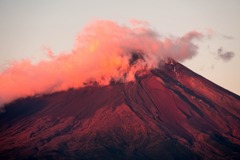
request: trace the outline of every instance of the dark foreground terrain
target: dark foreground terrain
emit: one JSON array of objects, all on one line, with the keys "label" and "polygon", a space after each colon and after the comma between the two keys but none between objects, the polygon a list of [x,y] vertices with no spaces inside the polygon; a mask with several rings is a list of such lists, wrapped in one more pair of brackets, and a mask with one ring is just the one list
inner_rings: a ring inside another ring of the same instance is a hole
[{"label": "dark foreground terrain", "polygon": [[191,71],[177,62],[169,61],[158,69],[143,72],[136,75],[136,82],[122,83],[114,83],[108,86],[101,87],[96,85],[74,90],[70,90],[42,96],[20,99],[5,106],[5,113],[0,113],[0,159],[101,159],[105,160],[110,159],[118,160],[127,159],[149,160],[198,159],[216,159],[220,160],[233,159],[240,159],[240,97],[216,85]]}]

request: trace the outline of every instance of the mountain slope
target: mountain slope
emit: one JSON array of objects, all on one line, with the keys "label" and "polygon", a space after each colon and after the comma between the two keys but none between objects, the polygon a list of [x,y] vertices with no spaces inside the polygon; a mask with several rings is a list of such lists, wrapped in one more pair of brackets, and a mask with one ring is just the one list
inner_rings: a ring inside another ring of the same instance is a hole
[{"label": "mountain slope", "polygon": [[220,87],[196,74],[180,64],[172,60],[168,60],[160,68],[149,71],[143,71],[136,74],[136,82],[122,83],[117,83],[102,87],[96,85],[74,90],[70,90],[37,97],[31,97],[15,101],[5,107],[6,112],[0,115],[0,159],[31,159],[35,158],[46,159],[166,159],[238,159],[240,156],[240,97]]}]

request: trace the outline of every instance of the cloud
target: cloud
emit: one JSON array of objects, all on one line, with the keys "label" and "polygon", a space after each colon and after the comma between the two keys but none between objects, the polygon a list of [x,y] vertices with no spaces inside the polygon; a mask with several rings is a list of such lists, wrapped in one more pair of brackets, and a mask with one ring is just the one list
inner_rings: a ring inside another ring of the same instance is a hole
[{"label": "cloud", "polygon": [[224,51],[222,47],[218,48],[217,54],[218,58],[219,58],[226,62],[230,61],[235,55],[235,53],[231,51]]},{"label": "cloud", "polygon": [[[102,21],[95,21],[87,25],[77,37],[75,45],[72,50],[67,53],[58,55],[53,53],[51,49],[45,48],[49,56],[49,60],[43,60],[36,64],[33,63],[29,60],[24,60],[16,62],[4,70],[0,74],[0,105],[8,103],[18,98],[66,90],[70,88],[78,88],[90,83],[91,82],[95,82],[101,85],[108,85],[112,80],[125,82],[134,80],[134,75],[138,70],[147,69],[151,69],[159,66],[160,61],[167,57],[170,57],[178,61],[183,61],[187,59],[190,59],[196,55],[198,47],[193,41],[202,38],[204,35],[196,31],[189,32],[181,37],[168,38],[170,37],[160,38],[159,34],[150,28],[145,22],[132,20],[132,25],[120,25],[114,22],[104,20]],[[228,57],[228,55],[224,54],[223,57]]]},{"label": "cloud", "polygon": [[187,59],[190,59],[196,55],[197,53],[198,46],[191,42],[196,39],[202,39],[203,37],[204,36],[200,33],[195,31],[192,31],[179,38],[175,39],[170,39],[166,38],[163,42],[163,43],[165,50],[165,56],[171,57],[179,61],[183,61]]},{"label": "cloud", "polygon": [[134,19],[130,19],[129,22],[132,26],[137,26],[141,25],[143,26],[147,26],[150,24],[146,21],[145,21]]},{"label": "cloud", "polygon": [[222,35],[223,38],[230,40],[234,39],[234,37],[226,35]]}]

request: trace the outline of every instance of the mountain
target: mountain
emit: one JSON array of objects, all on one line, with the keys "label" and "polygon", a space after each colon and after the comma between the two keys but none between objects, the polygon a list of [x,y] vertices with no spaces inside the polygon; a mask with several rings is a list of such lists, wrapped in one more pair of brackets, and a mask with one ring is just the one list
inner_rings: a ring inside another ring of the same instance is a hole
[{"label": "mountain", "polygon": [[77,89],[70,89],[67,91],[50,94],[19,99],[5,106],[5,112],[0,114],[0,159],[80,159],[84,160],[93,159],[114,159],[118,160],[127,159],[146,160],[201,159],[216,159],[220,160],[233,159],[239,159],[240,155],[240,97],[228,91],[193,72],[174,60],[169,59],[165,62],[157,69],[146,71],[137,72],[135,77],[137,81],[128,83],[114,82],[107,86],[98,86],[97,84]]}]

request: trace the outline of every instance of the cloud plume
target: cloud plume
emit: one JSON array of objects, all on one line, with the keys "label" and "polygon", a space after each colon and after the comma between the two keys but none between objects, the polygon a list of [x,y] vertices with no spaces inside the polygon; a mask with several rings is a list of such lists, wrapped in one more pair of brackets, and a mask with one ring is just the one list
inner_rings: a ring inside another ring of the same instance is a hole
[{"label": "cloud plume", "polygon": [[169,38],[160,38],[160,36],[145,23],[141,25],[141,21],[133,21],[134,25],[120,25],[111,21],[94,21],[86,26],[78,36],[77,35],[76,43],[73,49],[67,53],[61,54],[57,56],[53,56],[52,50],[48,50],[50,56],[48,60],[44,60],[34,65],[30,60],[24,60],[16,62],[4,70],[0,74],[0,106],[21,97],[32,96],[38,94],[42,94],[65,90],[72,88],[78,88],[84,86],[87,82],[95,81],[100,85],[105,85],[109,84],[111,80],[130,81],[134,80],[134,75],[136,71],[143,69],[149,69],[157,67],[163,58],[170,57],[178,61],[183,61],[191,58],[196,55],[198,47],[192,41],[196,39],[200,39],[204,36],[199,32],[193,31],[186,34],[181,37]]},{"label": "cloud plume", "polygon": [[219,58],[226,62],[230,61],[235,55],[235,53],[231,51],[224,51],[223,48],[219,48],[217,52],[217,54],[218,58]]}]

